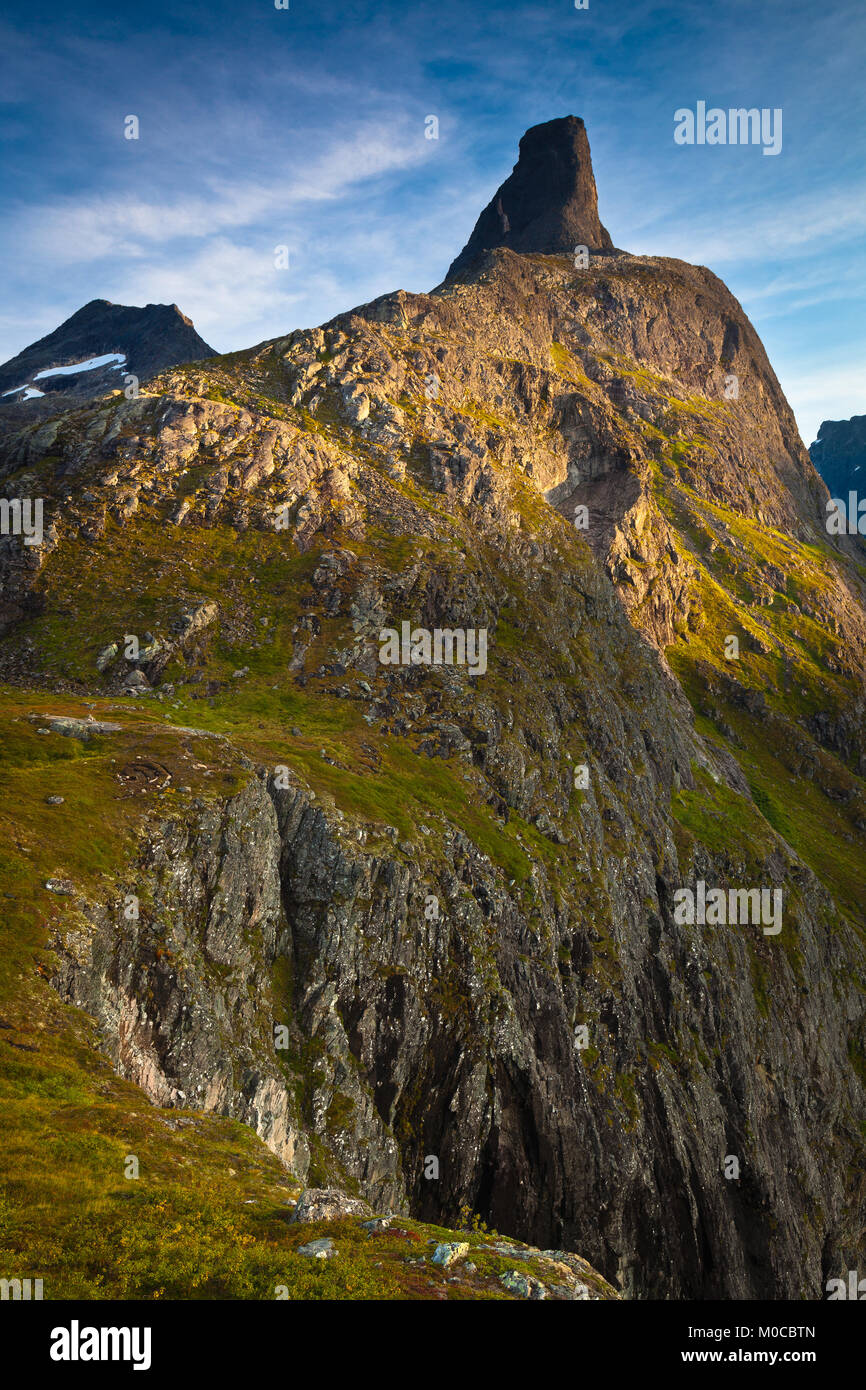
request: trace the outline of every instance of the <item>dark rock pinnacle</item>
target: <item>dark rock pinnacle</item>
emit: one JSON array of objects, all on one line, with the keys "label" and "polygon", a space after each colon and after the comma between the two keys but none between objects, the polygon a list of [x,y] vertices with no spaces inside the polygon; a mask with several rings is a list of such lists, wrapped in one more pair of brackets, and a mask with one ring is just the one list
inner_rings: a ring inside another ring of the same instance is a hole
[{"label": "dark rock pinnacle", "polygon": [[479,217],[468,243],[449,268],[447,279],[451,279],[492,248],[504,246],[517,252],[559,254],[572,253],[576,245],[586,245],[590,251],[613,251],[612,239],[598,217],[597,195],[587,134],[582,119],[572,115],[534,126],[523,135],[519,145],[519,159],[512,172]]}]

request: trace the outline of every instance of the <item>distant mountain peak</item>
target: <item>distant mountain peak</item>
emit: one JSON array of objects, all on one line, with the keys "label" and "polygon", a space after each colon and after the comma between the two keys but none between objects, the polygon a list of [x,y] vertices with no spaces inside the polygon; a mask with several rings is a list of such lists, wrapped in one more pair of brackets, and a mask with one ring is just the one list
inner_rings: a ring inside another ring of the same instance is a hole
[{"label": "distant mountain peak", "polygon": [[[98,297],[86,303],[51,333],[24,349],[21,353],[0,366],[0,399],[22,400],[48,392],[87,398],[120,385],[111,368],[95,369],[87,365],[109,354],[119,356],[126,370],[142,381],[169,367],[215,355],[214,350],[196,332],[192,321],[174,304],[148,304],[143,307],[120,305]],[[82,370],[78,375],[68,369],[80,362]],[[60,369],[45,377],[51,368]],[[33,384],[39,376],[38,390]]]},{"label": "distant mountain peak", "polygon": [[571,115],[530,127],[520,140],[518,163],[481,214],[466,245],[448,270],[448,280],[477,260],[486,251],[502,245],[518,252],[559,254],[572,252],[577,245],[586,245],[590,251],[609,251],[614,249],[609,233],[599,220],[596,188],[587,133],[582,119]]},{"label": "distant mountain peak", "polygon": [[831,495],[846,498],[850,489],[862,493],[866,487],[866,415],[858,415],[846,420],[824,420],[820,426],[817,438],[810,448],[810,455],[813,463],[826,483]]}]

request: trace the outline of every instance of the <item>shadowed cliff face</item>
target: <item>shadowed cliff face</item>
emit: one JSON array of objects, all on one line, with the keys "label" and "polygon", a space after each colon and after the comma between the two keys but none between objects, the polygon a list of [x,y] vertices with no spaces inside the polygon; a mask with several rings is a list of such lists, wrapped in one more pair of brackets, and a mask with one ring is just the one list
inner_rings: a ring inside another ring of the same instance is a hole
[{"label": "shadowed cliff face", "polygon": [[524,253],[572,253],[577,245],[597,251],[613,249],[610,236],[599,220],[596,188],[587,136],[582,119],[570,116],[532,127],[520,140],[518,164],[480,216],[466,246],[449,268],[448,280],[470,267],[484,252],[500,245]]},{"label": "shadowed cliff face", "polygon": [[820,473],[833,497],[844,499],[847,505],[849,491],[854,491],[860,497],[866,496],[866,414],[841,421],[823,421],[819,429],[817,439],[809,449],[812,461]]},{"label": "shadowed cliff face", "polygon": [[[68,835],[36,869],[24,856],[11,883],[52,915],[51,979],[99,1021],[103,1051],[161,1106],[227,1113],[248,1123],[301,1178],[339,1183],[426,1217],[452,1218],[465,1202],[505,1233],[579,1251],[628,1293],[646,1297],[821,1297],[825,1280],[855,1266],[866,1219],[859,1161],[866,1118],[864,612],[862,549],[824,533],[825,496],[757,335],[733,297],[709,271],[661,258],[604,255],[580,271],[569,257],[497,247],[431,295],[394,294],[241,355],[166,372],[136,401],[108,400],[25,431],[0,449],[6,495],[46,497],[44,545],[0,544],[10,783],[49,762],[84,821],[98,774],[115,790],[110,816],[128,830],[109,885]],[[381,662],[381,632],[405,621],[426,629],[486,629],[488,669]],[[782,928],[678,920],[675,895],[698,884],[783,893]],[[121,725],[63,761],[63,734],[37,735],[26,714],[50,698]],[[74,910],[60,910],[41,886],[49,875],[75,882]],[[142,904],[136,923],[118,929],[129,892]],[[142,634],[138,657],[123,652],[128,633]]]},{"label": "shadowed cliff face", "polygon": [[144,378],[179,362],[198,360],[213,355],[213,350],[196,332],[191,320],[174,305],[150,304],[141,308],[116,304],[97,299],[84,306],[52,332],[23,350],[20,354],[0,366],[0,391],[12,388],[27,380],[37,371],[108,353],[120,353],[126,356],[129,370]]},{"label": "shadowed cliff face", "polygon": [[[174,305],[152,304],[142,307],[127,306],[96,299],[83,306],[60,326],[0,366],[0,431],[13,431],[28,423],[125,387],[128,373],[142,381],[172,365],[199,360],[213,355],[213,350],[197,333],[191,320]],[[122,359],[119,370],[111,363],[76,372],[71,371],[45,376],[37,375],[53,368],[65,368],[113,354]],[[39,396],[3,395],[22,388],[38,391]]]}]

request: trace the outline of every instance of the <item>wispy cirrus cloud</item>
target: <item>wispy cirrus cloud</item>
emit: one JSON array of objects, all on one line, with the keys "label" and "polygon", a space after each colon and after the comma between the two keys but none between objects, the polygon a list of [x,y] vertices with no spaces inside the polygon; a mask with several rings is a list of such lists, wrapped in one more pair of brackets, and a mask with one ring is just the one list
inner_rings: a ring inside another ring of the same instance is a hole
[{"label": "wispy cirrus cloud", "polygon": [[856,242],[866,234],[866,184],[831,191],[816,200],[815,194],[774,199],[770,207],[765,207],[753,199],[735,204],[720,204],[696,214],[688,210],[661,206],[655,217],[641,224],[639,246],[629,247],[650,254],[672,255],[709,266],[752,263],[770,260],[800,260],[807,278],[811,259],[820,271],[820,257]]},{"label": "wispy cirrus cloud", "polygon": [[856,359],[845,358],[814,365],[804,372],[792,363],[784,362],[780,364],[780,380],[798,419],[811,422],[807,433],[802,434],[806,444],[811,443],[816,436],[820,422],[825,419],[843,419],[855,414],[866,414],[866,352]]},{"label": "wispy cirrus cloud", "polygon": [[219,236],[227,231],[268,223],[276,231],[284,218],[296,219],[303,204],[336,202],[367,181],[420,164],[427,154],[423,140],[373,126],[354,134],[308,164],[290,165],[273,173],[269,181],[230,181],[221,176],[205,176],[206,192],[158,200],[147,199],[134,192],[64,198],[25,209],[12,222],[12,232],[36,257],[49,257],[57,265],[96,260],[116,254],[141,257],[149,247],[177,239]]}]

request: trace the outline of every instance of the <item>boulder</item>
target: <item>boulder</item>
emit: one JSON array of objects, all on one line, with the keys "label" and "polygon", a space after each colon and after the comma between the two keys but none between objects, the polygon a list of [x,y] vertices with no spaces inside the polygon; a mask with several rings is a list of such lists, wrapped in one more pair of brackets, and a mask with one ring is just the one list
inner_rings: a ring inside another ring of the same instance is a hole
[{"label": "boulder", "polygon": [[314,1189],[308,1188],[302,1193],[291,1218],[294,1223],[305,1223],[329,1221],[348,1216],[372,1217],[373,1213],[368,1204],[337,1189]]}]

